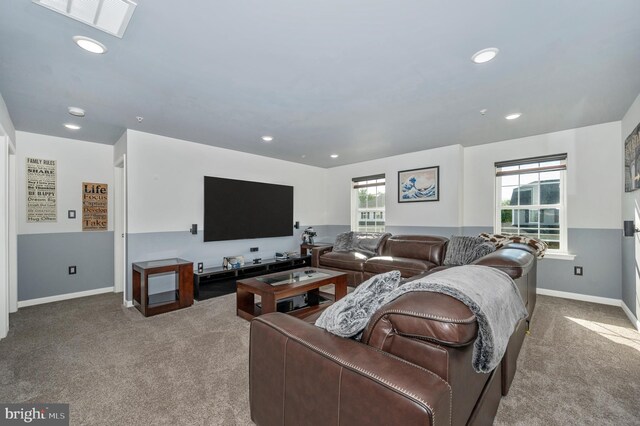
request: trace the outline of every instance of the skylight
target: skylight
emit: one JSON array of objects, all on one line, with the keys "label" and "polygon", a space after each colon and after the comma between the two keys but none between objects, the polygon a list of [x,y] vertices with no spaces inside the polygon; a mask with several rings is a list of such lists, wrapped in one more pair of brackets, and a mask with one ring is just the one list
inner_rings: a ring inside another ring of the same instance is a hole
[{"label": "skylight", "polygon": [[71,18],[108,33],[117,37],[122,38],[137,4],[129,0],[31,0],[35,3]]}]

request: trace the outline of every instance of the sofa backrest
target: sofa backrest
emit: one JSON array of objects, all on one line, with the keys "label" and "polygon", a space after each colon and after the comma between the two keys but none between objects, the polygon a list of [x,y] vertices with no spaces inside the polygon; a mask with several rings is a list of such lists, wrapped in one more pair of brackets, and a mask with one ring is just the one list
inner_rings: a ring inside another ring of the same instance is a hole
[{"label": "sofa backrest", "polygon": [[388,238],[385,242],[380,253],[384,256],[400,257],[427,260],[440,266],[444,260],[446,247],[448,239],[444,237],[423,235],[396,235]]}]

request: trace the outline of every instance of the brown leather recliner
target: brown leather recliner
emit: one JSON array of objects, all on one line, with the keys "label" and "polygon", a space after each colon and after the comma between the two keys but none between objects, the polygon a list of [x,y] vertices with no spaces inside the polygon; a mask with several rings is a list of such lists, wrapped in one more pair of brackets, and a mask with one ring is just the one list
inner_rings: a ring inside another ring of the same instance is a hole
[{"label": "brown leather recliner", "polygon": [[395,235],[385,237],[380,244],[375,256],[369,257],[356,251],[346,252],[338,252],[332,251],[333,246],[316,247],[312,251],[312,266],[344,272],[348,275],[348,284],[354,287],[372,276],[393,270],[400,270],[402,277],[407,278],[421,274],[441,265],[444,259],[448,239],[444,237],[425,235]]},{"label": "brown leather recliner", "polygon": [[[502,394],[506,393],[515,373],[516,360],[526,332],[526,320],[521,321],[514,331],[500,366],[488,374],[474,372],[471,362],[472,352],[478,326],[475,317],[465,305],[454,298],[439,293],[413,292],[404,295],[379,309],[370,320],[360,341],[338,337],[310,324],[316,319],[312,316],[305,321],[280,313],[267,314],[253,320],[251,326],[250,361],[250,397],[252,418],[258,425],[395,424],[447,425],[492,424]],[[521,293],[527,294],[529,313],[533,312],[535,300],[528,297],[531,291],[535,294],[536,259],[532,253],[517,247],[498,250],[477,263],[502,269],[514,278]]]}]

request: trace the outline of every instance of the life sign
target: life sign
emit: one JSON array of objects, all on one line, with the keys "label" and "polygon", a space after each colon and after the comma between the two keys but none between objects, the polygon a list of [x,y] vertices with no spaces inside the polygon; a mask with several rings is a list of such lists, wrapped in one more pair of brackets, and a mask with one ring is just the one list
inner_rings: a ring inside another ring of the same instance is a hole
[{"label": "life sign", "polygon": [[83,231],[106,231],[108,228],[108,185],[103,183],[93,183],[83,182],[82,187],[83,206],[82,211],[82,227]]}]

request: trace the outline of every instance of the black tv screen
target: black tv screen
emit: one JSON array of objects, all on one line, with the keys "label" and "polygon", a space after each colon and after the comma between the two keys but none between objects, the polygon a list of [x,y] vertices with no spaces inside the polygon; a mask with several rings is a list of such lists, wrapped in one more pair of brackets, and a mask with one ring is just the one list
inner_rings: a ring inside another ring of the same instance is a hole
[{"label": "black tv screen", "polygon": [[289,186],[204,176],[204,241],[216,241],[287,236],[293,236],[293,187]]}]

